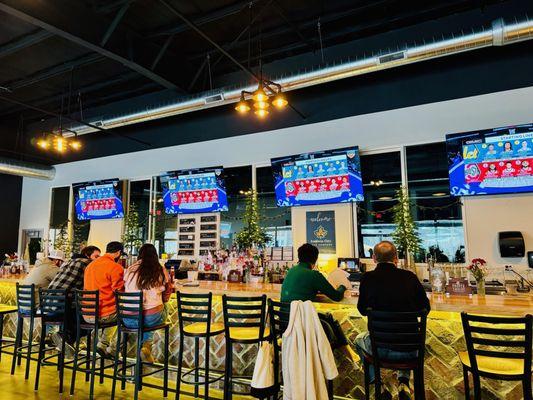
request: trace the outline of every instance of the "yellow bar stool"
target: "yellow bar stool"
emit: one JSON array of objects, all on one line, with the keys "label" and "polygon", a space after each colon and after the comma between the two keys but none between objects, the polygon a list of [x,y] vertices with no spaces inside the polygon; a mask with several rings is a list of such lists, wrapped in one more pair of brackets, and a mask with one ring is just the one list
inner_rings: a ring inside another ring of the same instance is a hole
[{"label": "yellow bar stool", "polygon": [[521,381],[523,389],[523,399],[532,400],[532,314],[524,317],[492,317],[467,314],[464,311],[461,315],[466,343],[467,351],[459,352],[459,357],[463,366],[465,390],[465,398],[470,399],[468,372],[472,374],[474,386],[474,399],[481,400],[481,392],[480,377],[508,381]]},{"label": "yellow bar stool", "polygon": [[[181,383],[185,383],[194,386],[194,394],[195,398],[199,398],[199,386],[204,385],[204,394],[203,398],[209,399],[209,385],[222,379],[223,375],[210,380],[210,370],[209,359],[211,338],[224,333],[224,327],[223,323],[216,323],[211,321],[212,315],[212,293],[202,294],[187,294],[176,292],[179,330],[180,334],[179,340],[178,367],[176,382],[176,400],[180,399]],[[190,337],[194,338],[194,367],[189,371],[182,375],[182,369],[185,337]],[[200,367],[199,341],[202,337],[205,341],[204,368]],[[194,377],[191,381],[184,378],[193,373]],[[199,375],[203,369],[203,380]]]},{"label": "yellow bar stool", "polygon": [[265,326],[266,312],[266,295],[251,297],[237,297],[222,295],[225,334],[226,350],[225,381],[224,382],[224,400],[231,399],[233,393],[238,394],[249,394],[233,391],[234,378],[252,378],[249,376],[233,376],[233,347],[235,344],[248,345],[254,344],[258,345],[264,340],[269,338],[270,334],[269,328]]}]

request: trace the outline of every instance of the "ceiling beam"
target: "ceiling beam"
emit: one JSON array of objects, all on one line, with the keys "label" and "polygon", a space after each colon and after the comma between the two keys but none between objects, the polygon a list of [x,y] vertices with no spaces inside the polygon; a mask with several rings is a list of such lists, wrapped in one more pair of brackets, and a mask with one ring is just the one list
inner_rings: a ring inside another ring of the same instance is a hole
[{"label": "ceiling beam", "polygon": [[[155,46],[140,37],[135,37],[135,46],[139,49],[135,52],[137,56],[135,61],[128,57],[128,51],[123,44],[123,40],[110,40],[106,48],[102,47],[100,43],[105,34],[108,25],[102,23],[102,16],[85,7],[81,3],[64,0],[56,0],[52,2],[38,2],[27,0],[0,0],[0,10],[43,29],[119,63],[168,89],[180,90],[177,84],[172,80],[176,73],[175,69],[177,64],[167,69],[166,74],[153,71],[149,68],[159,50],[159,46]],[[129,36],[128,32],[124,32],[121,38]]]},{"label": "ceiling beam", "polygon": [[38,29],[34,31],[25,35],[18,37],[0,46],[0,58],[7,56],[28,47],[41,42],[53,36],[53,34],[45,30]]},{"label": "ceiling beam", "polygon": [[131,2],[129,1],[125,3],[124,3],[115,16],[113,20],[104,35],[100,43],[101,46],[105,46],[108,41],[113,33],[116,29],[122,20],[130,6]]},{"label": "ceiling beam", "polygon": [[[196,18],[193,18],[194,23],[199,26],[218,21],[233,15],[238,14],[249,7],[249,6],[259,2],[261,0],[249,0],[245,1],[241,1],[205,14]],[[172,35],[185,32],[191,29],[186,23],[180,22],[174,22],[147,34],[152,37]]]}]

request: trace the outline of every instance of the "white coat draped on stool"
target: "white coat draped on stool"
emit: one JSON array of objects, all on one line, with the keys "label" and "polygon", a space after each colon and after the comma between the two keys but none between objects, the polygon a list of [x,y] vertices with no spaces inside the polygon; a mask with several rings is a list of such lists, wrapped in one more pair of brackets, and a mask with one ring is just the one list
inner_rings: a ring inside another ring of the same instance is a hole
[{"label": "white coat draped on stool", "polygon": [[290,311],[290,319],[286,330],[283,334],[282,345],[283,400],[323,400],[328,398],[326,380],[333,380],[338,374],[331,346],[324,332],[316,310],[311,301],[292,301]]}]

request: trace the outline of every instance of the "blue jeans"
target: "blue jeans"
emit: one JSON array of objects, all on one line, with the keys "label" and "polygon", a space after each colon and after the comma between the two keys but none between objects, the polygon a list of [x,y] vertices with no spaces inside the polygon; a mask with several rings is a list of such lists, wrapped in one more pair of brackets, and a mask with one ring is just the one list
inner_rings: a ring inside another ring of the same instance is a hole
[{"label": "blue jeans", "polygon": [[[362,362],[365,362],[364,352],[365,353],[372,356],[372,350],[369,332],[362,332],[355,338],[356,350],[361,358]],[[386,349],[378,349],[378,351],[380,358],[391,360],[391,361],[417,357],[417,352],[399,352]],[[410,370],[397,371],[398,378],[404,378],[408,380],[410,379]],[[369,364],[369,378],[370,382],[373,382],[375,377],[375,372],[373,366]]]},{"label": "blue jeans", "polygon": [[[166,321],[167,315],[166,308],[163,308],[160,312],[144,316],[144,327],[151,327],[159,325]],[[123,320],[125,326],[129,328],[138,328],[138,320],[134,319],[127,319],[127,318]],[[144,332],[142,339],[142,343],[153,340],[154,332]]]}]

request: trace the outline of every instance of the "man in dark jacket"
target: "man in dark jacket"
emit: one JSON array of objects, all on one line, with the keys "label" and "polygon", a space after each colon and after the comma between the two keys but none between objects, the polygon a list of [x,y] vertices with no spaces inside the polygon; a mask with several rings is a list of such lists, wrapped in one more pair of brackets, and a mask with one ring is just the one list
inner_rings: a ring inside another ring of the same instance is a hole
[{"label": "man in dark jacket", "polygon": [[[429,312],[430,308],[430,302],[421,284],[416,275],[409,271],[397,268],[398,258],[396,247],[390,241],[383,241],[374,246],[373,259],[377,264],[375,270],[365,273],[362,277],[359,291],[358,310],[362,315],[366,315],[369,308],[379,311],[398,312],[408,312],[425,310]],[[398,371],[399,389],[399,399],[410,399],[410,390],[409,385],[410,371]],[[356,347],[362,359],[364,359],[364,353],[372,354],[369,332],[363,332],[356,337]],[[379,354],[385,358],[392,359],[397,358],[416,357],[416,354],[408,354],[382,349]],[[374,372],[370,366],[370,380],[374,379]]]}]

